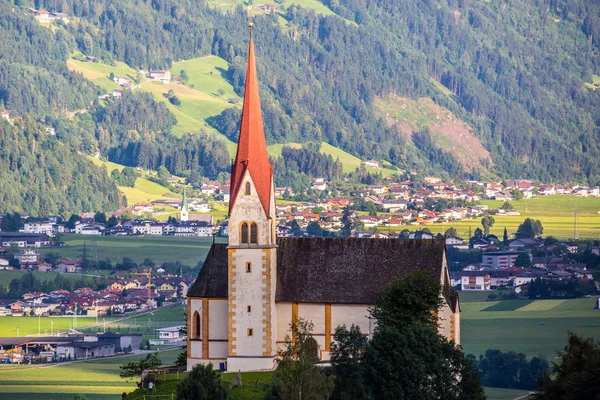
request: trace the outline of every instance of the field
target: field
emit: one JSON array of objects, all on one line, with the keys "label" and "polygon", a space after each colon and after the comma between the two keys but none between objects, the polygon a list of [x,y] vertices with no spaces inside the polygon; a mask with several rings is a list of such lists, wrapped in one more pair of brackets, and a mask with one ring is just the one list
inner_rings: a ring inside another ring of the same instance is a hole
[{"label": "field", "polygon": [[[59,330],[67,330],[73,327],[74,320],[72,316],[66,317],[22,317],[0,316],[0,337],[12,337],[34,335],[38,335],[38,322],[40,328],[39,332],[43,335],[48,335]],[[95,318],[87,317],[77,317],[75,324],[78,327],[95,323]]]},{"label": "field", "polygon": [[[501,238],[505,227],[510,235],[515,232],[520,224],[528,217],[541,220],[544,229],[543,236],[550,235],[562,240],[572,239],[574,235],[575,209],[578,213],[577,223],[579,239],[600,239],[600,198],[581,198],[571,195],[556,195],[554,196],[541,196],[530,199],[524,199],[510,202],[520,214],[519,216],[494,216],[495,224],[489,231]],[[425,225],[434,233],[443,233],[446,229],[453,227],[457,229],[459,235],[464,238],[469,238],[469,231],[474,232],[476,228],[481,227],[480,219],[458,221],[442,224]],[[504,202],[492,200],[484,200],[480,203],[488,205],[491,209],[500,208]],[[391,231],[399,231],[407,227],[391,228]],[[416,226],[407,228],[414,231],[420,228]]]},{"label": "field", "polygon": [[[88,399],[105,400],[119,398],[121,393],[135,390],[135,384],[119,377],[120,365],[140,358],[140,355],[134,355],[88,361],[84,362],[68,363],[41,367],[30,367],[20,368],[9,366],[0,366],[0,397],[10,394],[11,399],[27,400],[34,399],[54,400],[71,399],[77,394],[85,394]],[[177,349],[158,353],[164,365],[172,365],[181,350]],[[43,368],[43,372],[39,369]]]},{"label": "field", "polygon": [[110,92],[121,87],[115,82],[110,80],[109,76],[112,72],[116,75],[129,77],[134,84],[137,73],[136,71],[125,64],[121,62],[117,62],[115,66],[99,63],[76,61],[78,60],[70,59],[67,62],[67,66],[70,70],[81,73],[86,79],[90,80],[107,92]]},{"label": "field", "polygon": [[490,292],[460,292],[461,306],[461,343],[466,353],[481,354],[492,347],[505,351],[521,352],[529,356],[542,355],[551,360],[556,356],[556,352],[563,349],[567,341],[567,330],[585,336],[600,340],[600,311],[593,309],[597,299],[591,298],[560,300],[519,300],[485,301]]},{"label": "field", "polygon": [[[362,162],[359,158],[352,155],[344,151],[325,142],[322,142],[321,147],[321,152],[332,156],[334,160],[338,158],[343,165],[343,172],[346,173],[353,172],[356,168],[360,168]],[[377,173],[381,172],[384,177],[397,173],[402,171],[397,171],[387,168],[378,169],[372,168],[366,168],[372,173]]]},{"label": "field", "polygon": [[61,237],[66,244],[62,247],[40,248],[39,252],[55,252],[62,256],[74,259],[81,258],[84,242],[90,255],[91,253],[94,239],[97,245],[98,260],[109,259],[113,262],[128,257],[132,259],[137,263],[141,263],[144,259],[149,258],[158,264],[168,261],[179,261],[185,265],[195,267],[199,261],[204,260],[212,242],[212,238],[157,236],[121,236],[117,237],[103,236],[90,237],[72,234],[66,234]]},{"label": "field", "polygon": [[186,324],[183,306],[176,305],[172,307],[160,309],[149,313],[128,318],[123,320],[118,317],[107,319],[106,322],[100,319],[101,326],[92,327],[80,329],[84,332],[93,334],[105,331],[109,332],[132,333],[144,335],[144,338],[156,338],[157,333],[155,329],[160,328],[185,325]]},{"label": "field", "polygon": [[[167,188],[159,184],[142,177],[137,177],[134,187],[119,186],[119,190],[126,196],[129,205],[133,205],[142,202],[149,202],[157,200],[177,198],[181,197],[181,195],[172,192]],[[105,167],[109,176],[111,172],[116,169],[122,171],[125,166],[107,161],[103,161],[93,157],[88,158],[96,165]]]},{"label": "field", "polygon": [[[35,271],[31,272],[18,270],[0,270],[0,285],[7,287],[13,279],[20,279],[24,274],[32,273],[37,280],[45,281],[54,280],[59,273],[49,272],[39,272]],[[83,280],[92,279],[96,276],[102,276],[106,275],[106,271],[90,271],[85,274],[61,274],[64,278],[72,280],[76,280],[85,279]]]}]

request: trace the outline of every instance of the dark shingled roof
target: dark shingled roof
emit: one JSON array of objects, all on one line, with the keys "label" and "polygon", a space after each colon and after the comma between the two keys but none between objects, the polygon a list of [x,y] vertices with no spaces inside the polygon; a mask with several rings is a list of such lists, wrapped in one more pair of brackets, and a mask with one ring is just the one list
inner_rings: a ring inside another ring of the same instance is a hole
[{"label": "dark shingled roof", "polygon": [[228,298],[228,257],[227,244],[212,244],[211,248],[197,277],[190,289],[188,291],[188,296],[193,297]]},{"label": "dark shingled roof", "polygon": [[[440,277],[445,254],[445,240],[333,238],[277,238],[277,255],[278,277],[276,295],[276,302],[375,304],[379,293],[391,284],[394,277],[402,277],[409,273],[421,270],[427,270],[436,278]],[[188,292],[189,297],[227,298],[227,244],[214,244],[209,253],[195,282]],[[452,308],[455,302],[453,296],[445,295]]]},{"label": "dark shingled roof", "polygon": [[278,281],[276,293],[276,302],[337,303],[375,304],[379,293],[391,284],[394,277],[402,277],[411,272],[422,270],[430,271],[432,275],[439,279],[444,256],[445,240],[397,239],[325,238],[278,238]]}]

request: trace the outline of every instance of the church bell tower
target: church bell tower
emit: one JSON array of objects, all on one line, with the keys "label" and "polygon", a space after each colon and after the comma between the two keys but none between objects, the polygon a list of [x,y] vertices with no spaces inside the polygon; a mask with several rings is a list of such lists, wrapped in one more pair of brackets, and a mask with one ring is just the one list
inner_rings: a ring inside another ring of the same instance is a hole
[{"label": "church bell tower", "polygon": [[[273,368],[276,354],[276,315],[275,302],[277,250],[275,228],[275,210],[273,168],[268,158],[261,111],[253,41],[251,36],[249,45],[245,92],[237,152],[231,174],[231,194],[229,206],[228,285],[228,348],[227,369],[231,371],[268,370]],[[250,30],[254,26],[250,23]]]}]

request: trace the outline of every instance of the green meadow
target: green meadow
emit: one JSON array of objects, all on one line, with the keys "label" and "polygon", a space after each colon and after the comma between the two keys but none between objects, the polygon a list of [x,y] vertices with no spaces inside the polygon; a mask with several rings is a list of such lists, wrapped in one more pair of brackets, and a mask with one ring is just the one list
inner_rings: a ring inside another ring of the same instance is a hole
[{"label": "green meadow", "polygon": [[5,316],[0,316],[0,337],[19,337],[31,335],[38,335],[38,323],[40,335],[48,335],[59,330],[64,331],[72,328],[74,323],[76,328],[95,323],[95,318],[78,316],[75,322],[73,316],[57,317],[35,317],[25,316],[21,317]]},{"label": "green meadow", "polygon": [[[566,240],[574,238],[575,234],[575,214],[577,210],[577,231],[580,239],[600,239],[600,197],[579,198],[573,195],[556,195],[552,196],[540,196],[530,199],[524,199],[510,202],[519,213],[519,216],[508,216],[494,215],[495,223],[489,231],[501,238],[506,227],[509,235],[515,233],[519,225],[528,217],[541,220],[544,229],[543,236],[553,236],[559,239]],[[390,228],[391,231],[398,231],[403,229],[416,230],[426,227],[434,233],[443,233],[446,229],[453,227],[457,229],[459,235],[464,238],[469,238],[469,232],[473,233],[477,227],[481,228],[481,218],[469,220],[463,220],[440,224],[432,224],[419,227],[415,226]],[[492,200],[482,200],[482,204],[488,205],[490,209],[500,208],[504,202]]]},{"label": "green meadow", "polygon": [[485,301],[490,292],[460,292],[461,308],[461,344],[465,352],[477,355],[482,354],[488,349],[499,349],[503,351],[512,351],[521,352],[531,357],[541,355],[551,360],[556,356],[556,352],[562,350],[567,342],[567,332],[571,331],[584,336],[600,340],[600,311],[594,308],[597,298],[546,300],[519,300]]},{"label": "green meadow", "polygon": [[[79,362],[50,365],[18,367],[9,365],[0,365],[0,398],[23,399],[42,399],[46,400],[57,399],[72,399],[75,394],[83,394],[90,399],[99,399],[120,398],[121,393],[134,391],[135,383],[130,380],[125,380],[119,377],[119,366],[141,358],[140,354]],[[163,365],[172,365],[177,357],[181,350],[172,350],[159,353],[159,357],[163,361]]]},{"label": "green meadow", "polygon": [[205,258],[212,242],[212,238],[157,236],[120,236],[116,237],[106,236],[97,236],[91,237],[83,235],[66,234],[60,239],[66,243],[64,247],[39,248],[39,252],[52,252],[72,259],[81,258],[84,244],[85,242],[89,257],[93,248],[93,241],[95,241],[99,260],[109,259],[113,262],[129,257],[139,264],[148,257],[158,264],[170,261],[179,261],[185,265],[194,267]]},{"label": "green meadow", "polygon": [[[24,274],[32,273],[36,279],[43,281],[49,281],[54,280],[59,273],[49,272],[38,272],[36,271],[32,272],[17,270],[0,270],[0,284],[8,288],[8,286],[13,279],[20,279]],[[107,271],[89,271],[84,274],[60,274],[64,278],[71,280],[90,280],[94,277],[103,276],[107,275]]]}]

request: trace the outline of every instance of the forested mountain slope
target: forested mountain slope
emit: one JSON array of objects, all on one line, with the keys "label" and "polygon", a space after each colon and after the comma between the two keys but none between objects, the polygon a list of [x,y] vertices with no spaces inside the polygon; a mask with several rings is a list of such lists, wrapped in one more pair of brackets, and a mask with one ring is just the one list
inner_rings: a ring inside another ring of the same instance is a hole
[{"label": "forested mountain slope", "polygon": [[0,104],[11,112],[10,121],[0,119],[0,212],[17,211],[31,212],[35,215],[53,215],[69,212],[81,212],[105,209],[116,209],[123,204],[123,200],[114,182],[108,178],[105,171],[95,166],[78,152],[84,148],[92,148],[85,143],[96,140],[89,133],[87,140],[84,130],[75,126],[60,133],[65,135],[62,141],[53,135],[51,128],[53,114],[71,112],[88,106],[97,96],[98,90],[80,76],[67,70],[64,60],[71,51],[64,30],[53,33],[20,13],[11,12],[5,3],[0,8]]},{"label": "forested mountain slope", "polygon": [[[373,98],[391,93],[412,97],[430,97],[468,122],[492,155],[494,171],[503,176],[526,176],[544,179],[598,179],[598,125],[594,112],[600,103],[600,93],[585,86],[600,69],[598,51],[599,3],[580,0],[520,0],[485,2],[472,0],[351,0],[347,1],[323,0],[324,4],[340,16],[357,23],[350,24],[335,16],[323,17],[297,7],[278,6],[286,26],[276,14],[256,17],[259,70],[264,86],[265,119],[271,142],[324,140],[362,157],[384,158],[404,168],[427,168],[430,161],[418,142],[409,143],[373,111]],[[243,64],[247,39],[246,11],[241,8],[230,14],[211,8],[210,3],[187,0],[165,0],[108,2],[97,0],[41,0],[43,7],[60,9],[83,18],[69,27],[83,51],[99,57],[122,60],[135,67],[167,68],[173,60],[212,53],[222,57],[233,65],[229,73],[238,93],[243,82]],[[431,80],[439,81],[453,92],[449,97],[438,90]],[[100,28],[105,35],[94,34]]]},{"label": "forested mountain slope", "polygon": [[[456,176],[499,176],[596,183],[600,180],[599,127],[600,93],[591,84],[600,70],[600,3],[582,0],[502,0],[488,2],[473,0],[321,0],[335,15],[323,16],[285,1],[277,3],[277,13],[255,13],[254,22],[264,119],[269,143],[328,143],[360,157],[384,160],[402,169]],[[185,175],[194,172],[213,177],[227,169],[225,144],[201,132],[178,140],[171,135],[174,120],[151,100],[135,93],[115,102],[88,104],[98,92],[93,85],[65,69],[67,57],[75,53],[96,57],[104,62],[123,61],[134,69],[172,68],[174,62],[214,54],[226,60],[230,68],[222,73],[240,96],[242,92],[248,34],[246,6],[224,11],[212,1],[194,0],[12,0],[17,5],[3,11],[0,69],[31,83],[21,89],[28,95],[20,102],[13,87],[0,87],[0,97],[8,109],[53,117],[56,126],[69,127],[57,135],[90,155],[96,151],[122,164],[150,168],[165,164],[171,172]],[[422,125],[396,109],[402,105],[395,98],[409,105],[429,99],[470,135],[469,144],[480,156],[474,158],[462,157],[465,151],[435,120]],[[28,5],[75,15],[69,23],[36,28],[23,16]],[[211,125],[227,136],[236,131],[230,122],[236,110],[226,110],[211,118]],[[132,121],[143,116],[131,107],[136,104],[148,112],[159,111],[147,116],[149,125],[121,125],[121,121]],[[64,122],[65,110],[87,108],[86,114]],[[17,46],[8,46],[12,34],[29,38]],[[281,154],[301,160],[316,159],[288,151]],[[332,176],[337,176],[339,167],[323,160]],[[68,81],[72,92],[61,95],[62,81]],[[299,168],[306,177],[318,173],[300,164]],[[21,51],[22,46],[39,46],[33,53]],[[59,78],[46,85],[45,74]],[[123,114],[118,119],[104,118],[111,113]],[[50,84],[61,86],[49,94]],[[306,152],[314,152],[317,146],[307,146]],[[19,74],[9,68],[28,70]]]}]

